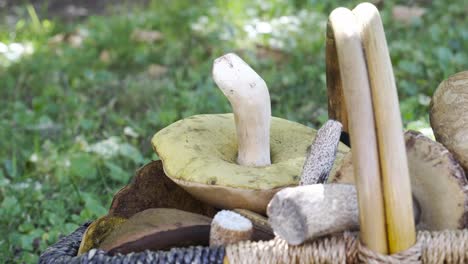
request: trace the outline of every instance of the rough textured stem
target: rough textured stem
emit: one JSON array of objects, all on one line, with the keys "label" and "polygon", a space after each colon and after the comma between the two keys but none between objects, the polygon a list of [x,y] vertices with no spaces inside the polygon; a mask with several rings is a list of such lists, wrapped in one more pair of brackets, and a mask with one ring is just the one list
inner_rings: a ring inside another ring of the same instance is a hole
[{"label": "rough textured stem", "polygon": [[375,6],[369,3],[364,3],[357,6],[353,11],[360,26],[360,32],[366,58],[373,102],[378,143],[381,174],[384,198],[388,241],[389,253],[396,253],[407,249],[416,243],[416,236],[413,213],[411,187],[404,140],[402,122],[399,109],[398,97],[390,58],[383,27],[378,10]]},{"label": "rough textured stem", "polygon": [[315,184],[311,185],[294,187],[284,189],[277,193],[271,201],[268,207],[267,212],[270,224],[277,235],[284,239],[291,245],[298,245],[308,240],[329,234],[346,230],[354,230],[359,228],[357,198],[356,190],[353,185],[343,184]]},{"label": "rough textured stem", "polygon": [[[269,204],[267,213],[269,217],[269,221],[275,233],[287,241],[290,245],[298,245],[308,240],[314,239],[318,237],[347,230],[359,230],[359,223],[357,193],[354,185],[334,183],[335,184],[316,184],[297,187],[287,188],[277,193]],[[416,200],[414,200],[415,206],[415,214],[418,218],[421,213]],[[418,219],[413,220],[417,223]]]},{"label": "rough textured stem", "polygon": [[270,131],[271,113],[270,99],[268,89],[263,79],[246,63],[239,57],[233,53],[229,53],[215,60],[212,72],[213,78],[215,82],[230,102],[232,107],[235,118],[238,141],[238,156],[237,160],[238,164],[248,166],[266,166],[271,164],[270,156],[269,135]]},{"label": "rough textured stem", "polygon": [[340,122],[333,120],[328,120],[317,132],[317,134],[309,150],[303,169],[301,176],[300,185],[306,185],[327,182],[328,177],[334,163],[342,129],[342,125]]},{"label": "rough textured stem", "polygon": [[333,29],[340,69],[340,73],[346,105],[353,107],[348,107],[348,123],[352,147],[354,171],[356,179],[356,187],[358,191],[360,225],[362,226],[360,237],[361,241],[372,250],[383,254],[387,253],[387,238],[385,224],[384,204],[382,192],[376,134],[368,76],[357,22],[352,12],[344,8],[337,8],[331,13],[329,20]]},{"label": "rough textured stem", "polygon": [[236,243],[241,241],[248,240],[251,238],[253,231],[253,227],[252,222],[248,219],[244,217],[239,214],[232,211],[223,210],[217,213],[213,219],[211,224],[210,235],[210,246],[218,246]]}]

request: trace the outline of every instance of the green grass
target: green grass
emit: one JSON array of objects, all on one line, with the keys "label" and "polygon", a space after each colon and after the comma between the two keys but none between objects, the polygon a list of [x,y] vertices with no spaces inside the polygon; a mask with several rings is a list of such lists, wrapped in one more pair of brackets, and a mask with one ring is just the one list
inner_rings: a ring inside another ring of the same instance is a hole
[{"label": "green grass", "polygon": [[[333,8],[342,5],[352,8],[357,1],[231,1],[208,1],[195,5],[180,0],[175,1],[156,1],[146,9],[124,8],[114,10],[107,16],[93,16],[81,22],[65,24],[57,20],[47,20],[37,14],[33,8],[25,6],[13,10],[20,20],[0,23],[0,42],[7,45],[15,42],[30,45],[34,51],[13,62],[0,52],[0,216],[0,262],[35,263],[40,252],[85,221],[105,214],[114,193],[128,182],[135,169],[157,156],[151,150],[150,138],[159,129],[181,118],[200,113],[230,112],[230,106],[210,77],[213,59],[227,52],[236,51],[266,80],[270,90],[274,115],[317,127],[327,119],[324,40],[327,16]],[[435,0],[430,4],[421,3],[427,10],[427,14],[408,25],[391,20],[391,9],[396,2],[386,1],[382,13],[399,92],[402,114],[406,127],[428,127],[428,105],[430,97],[440,82],[450,75],[468,68],[468,33],[463,2]],[[163,40],[153,43],[137,42],[130,37],[136,29],[159,30],[164,36]],[[84,36],[81,46],[75,47],[67,42],[51,43],[51,39],[58,34],[75,37],[78,32]],[[275,28],[274,33],[255,35],[249,32],[258,21],[270,22]],[[163,65],[168,71],[160,77],[147,71],[151,64]],[[280,49],[273,52],[269,47]]]}]

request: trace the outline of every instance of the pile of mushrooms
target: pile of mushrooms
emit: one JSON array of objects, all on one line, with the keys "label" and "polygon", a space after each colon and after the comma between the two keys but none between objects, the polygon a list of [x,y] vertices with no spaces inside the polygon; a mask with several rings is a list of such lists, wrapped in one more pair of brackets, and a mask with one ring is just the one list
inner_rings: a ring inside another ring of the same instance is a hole
[{"label": "pile of mushrooms", "polygon": [[[342,231],[359,229],[359,210],[351,153],[347,147],[339,142],[342,129],[341,122],[330,120],[317,131],[302,125],[271,116],[268,88],[260,76],[235,54],[227,54],[214,61],[213,78],[232,105],[234,114],[198,115],[181,120],[159,131],[151,141],[161,160],[148,164],[139,171],[131,184],[125,187],[115,196],[108,214],[94,222],[86,232],[80,248],[80,254],[96,246],[112,254],[164,249],[192,245],[221,246],[248,240],[269,240],[276,234],[294,246],[318,237]],[[457,159],[467,168],[468,152],[464,147],[464,137],[468,128],[461,122],[446,122],[447,118],[460,109],[451,109],[458,103],[464,108],[464,93],[468,94],[468,74],[465,72],[454,76],[440,85],[431,104],[431,122],[437,138],[443,145],[413,131],[404,133],[412,188],[414,220],[418,229],[435,230],[464,228],[468,226],[468,180]],[[268,218],[260,214],[267,212]],[[230,211],[217,209],[235,209]]]},{"label": "pile of mushrooms", "polygon": [[[460,111],[467,108],[468,80],[468,72],[463,72],[455,75],[443,82],[435,93],[431,105],[431,123],[437,139],[443,143],[436,142],[415,131],[408,131],[404,134],[413,198],[413,211],[416,228],[420,230],[427,230],[462,229],[468,227],[468,180],[462,167],[464,161],[468,160],[468,151],[464,150],[465,139],[468,135],[468,126],[463,122],[464,118]],[[275,233],[292,245],[298,245],[306,241],[325,235],[348,230],[359,230],[357,193],[354,184],[355,179],[353,169],[351,151],[343,159],[339,169],[333,172],[327,180],[327,184],[314,184],[284,189],[276,194],[269,204],[267,212],[269,217],[269,221]],[[453,155],[447,148],[453,150]],[[457,160],[461,160],[461,167]]]},{"label": "pile of mushrooms", "polygon": [[[268,203],[276,192],[285,187],[298,185],[307,150],[316,134],[314,130],[306,126],[279,118],[271,117],[270,100],[268,89],[263,79],[237,55],[230,53],[215,60],[213,68],[213,79],[231,103],[234,114],[197,115],[178,121],[156,133],[152,140],[153,147],[162,161],[165,173],[175,182],[198,199],[219,208],[226,209],[241,208],[264,214]],[[344,144],[339,144],[334,170],[349,149]]]}]

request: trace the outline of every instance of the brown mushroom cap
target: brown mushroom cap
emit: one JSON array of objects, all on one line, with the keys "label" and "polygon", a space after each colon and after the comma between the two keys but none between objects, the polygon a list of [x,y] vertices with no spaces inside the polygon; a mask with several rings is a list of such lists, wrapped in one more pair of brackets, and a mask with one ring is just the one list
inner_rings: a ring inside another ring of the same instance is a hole
[{"label": "brown mushroom cap", "polygon": [[[218,207],[228,209],[240,208],[247,209],[264,214],[268,203],[277,191],[284,187],[298,185],[307,150],[316,133],[313,129],[287,120],[272,117],[270,131],[270,147],[272,164],[264,167],[252,167],[238,165],[236,161],[237,155],[237,138],[234,118],[233,114],[218,114],[216,115],[197,115],[179,121],[159,131],[152,139],[152,143],[163,163],[166,175],[193,195],[200,200]],[[335,164],[338,164],[341,158],[349,149],[340,143]]]},{"label": "brown mushroom cap", "polygon": [[208,245],[211,218],[204,216],[175,209],[161,208],[156,209],[149,209],[136,214],[130,218],[124,223],[118,227],[103,240],[99,247],[104,250],[108,251],[112,254],[117,253],[139,252],[147,249],[152,250],[160,250],[169,249],[173,247],[181,247],[193,245]]},{"label": "brown mushroom cap", "polygon": [[83,235],[78,252],[78,256],[88,251],[93,248],[97,248],[106,237],[116,228],[125,222],[127,219],[120,217],[106,215],[92,222],[88,227]]},{"label": "brown mushroom cap", "polygon": [[[450,152],[441,144],[431,140],[418,132],[412,131],[407,131],[405,135],[406,148],[412,188],[412,192],[420,208],[419,222],[417,226],[418,229],[434,230],[453,229],[461,229],[468,226],[468,181],[463,170]],[[329,178],[329,182],[334,183],[354,183],[354,176],[351,158],[351,151],[343,159],[341,167]]]},{"label": "brown mushroom cap", "polygon": [[436,140],[440,142],[449,150],[450,150],[467,173],[468,171],[468,85],[468,71],[464,71],[451,76],[439,85],[432,98],[430,109],[430,122],[433,129]]},{"label": "brown mushroom cap", "polygon": [[175,183],[165,175],[161,161],[152,161],[138,170],[133,178],[131,183],[124,187],[114,195],[108,215],[128,218],[139,212],[143,211],[150,208],[172,208],[213,217],[217,211],[214,207],[197,200],[186,191]]}]

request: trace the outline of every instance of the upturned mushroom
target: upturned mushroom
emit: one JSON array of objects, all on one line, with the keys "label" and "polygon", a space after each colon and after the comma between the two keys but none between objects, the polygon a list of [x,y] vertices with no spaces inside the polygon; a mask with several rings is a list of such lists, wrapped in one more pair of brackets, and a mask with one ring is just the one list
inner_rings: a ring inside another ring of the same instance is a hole
[{"label": "upturned mushroom", "polygon": [[464,71],[451,76],[440,84],[434,94],[430,106],[430,122],[433,129],[436,140],[443,144],[447,149],[451,151],[460,164],[468,174],[468,115],[466,114],[468,111],[468,71]]},{"label": "upturned mushroom", "polygon": [[[431,140],[418,132],[413,131],[409,131],[404,134],[411,182],[411,186],[415,208],[416,224],[418,229],[431,230],[456,229],[462,229],[468,226],[468,181],[463,170],[450,152],[441,144]],[[341,167],[329,179],[329,183],[354,183],[354,175],[352,167],[351,154],[349,153],[343,160]]]},{"label": "upturned mushroom", "polygon": [[[316,134],[315,130],[300,124],[271,116],[269,94],[265,82],[254,70],[235,54],[230,53],[215,60],[213,68],[213,78],[230,101],[234,114],[197,115],[179,121],[157,132],[152,139],[153,146],[163,163],[165,174],[195,197],[205,202],[224,209],[242,208],[263,214],[269,201],[276,192],[285,187],[298,185],[307,149]],[[334,168],[349,149],[340,143]]]},{"label": "upturned mushroom", "polygon": [[102,242],[99,246],[99,248],[107,251],[111,254],[118,253],[123,253],[138,252],[146,250],[160,250],[169,249],[173,247],[181,247],[195,245],[208,245],[211,218],[201,215],[187,212],[175,209],[163,208],[157,208],[155,209],[148,209],[132,216],[125,222],[112,231]]}]

